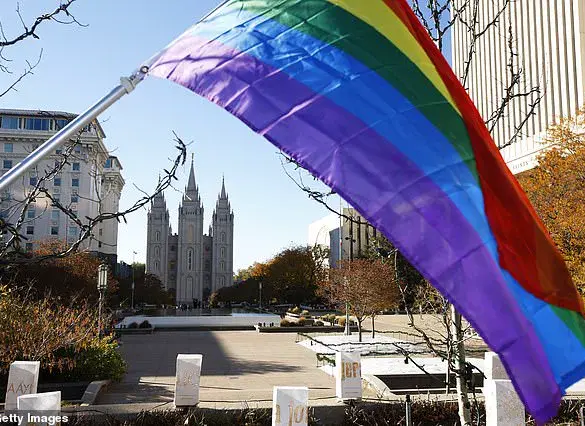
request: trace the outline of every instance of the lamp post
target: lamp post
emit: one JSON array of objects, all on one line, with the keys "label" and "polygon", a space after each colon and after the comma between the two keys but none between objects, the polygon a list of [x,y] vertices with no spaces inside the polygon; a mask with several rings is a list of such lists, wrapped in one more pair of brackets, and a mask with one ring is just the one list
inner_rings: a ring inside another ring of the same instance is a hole
[{"label": "lamp post", "polygon": [[259,285],[259,309],[261,312],[262,308],[262,283],[260,280]]},{"label": "lamp post", "polygon": [[134,310],[134,302],[135,282],[135,255],[138,253],[135,251],[133,251],[132,273],[132,277],[131,294],[131,309]]},{"label": "lamp post", "polygon": [[107,264],[100,264],[98,268],[98,281],[97,288],[99,293],[98,316],[98,334],[100,338],[102,335],[102,306],[103,302],[104,294],[107,288],[107,280],[108,268]]},{"label": "lamp post", "polygon": [[[357,240],[353,239],[353,225],[352,227],[353,222],[350,222],[350,230],[351,236],[349,237],[345,237],[345,240],[349,240],[350,244],[349,261],[350,261],[349,266],[350,269],[351,267],[351,263],[353,260],[353,243]],[[351,336],[350,321],[350,316],[349,311],[350,307],[349,303],[346,303],[346,317],[344,334],[349,336],[350,334]],[[352,219],[353,221],[353,216]]]}]

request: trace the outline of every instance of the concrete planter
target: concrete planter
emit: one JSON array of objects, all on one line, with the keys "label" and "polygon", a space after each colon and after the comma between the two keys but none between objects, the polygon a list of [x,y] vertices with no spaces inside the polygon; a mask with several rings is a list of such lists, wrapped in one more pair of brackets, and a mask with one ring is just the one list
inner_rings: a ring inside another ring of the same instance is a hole
[{"label": "concrete planter", "polygon": [[121,335],[124,334],[152,334],[156,328],[152,327],[148,327],[150,328],[119,328],[115,329],[115,332]]}]

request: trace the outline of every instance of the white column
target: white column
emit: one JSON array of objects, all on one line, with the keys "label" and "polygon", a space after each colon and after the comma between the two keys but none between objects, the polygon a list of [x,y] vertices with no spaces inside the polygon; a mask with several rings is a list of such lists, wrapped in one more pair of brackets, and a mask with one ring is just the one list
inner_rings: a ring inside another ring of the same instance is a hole
[{"label": "white column", "polygon": [[525,426],[525,412],[524,407],[514,388],[514,387],[497,355],[492,352],[485,353],[485,362],[484,373],[486,377],[484,384],[483,391],[485,399],[486,421],[487,426]]},{"label": "white column", "polygon": [[199,402],[199,393],[201,369],[203,355],[197,354],[178,354],[176,362],[176,378],[174,403],[176,407],[183,406],[196,406]]},{"label": "white column", "polygon": [[17,398],[22,395],[33,394],[37,392],[37,387],[40,368],[40,362],[36,361],[16,361],[11,364],[9,372],[8,383],[5,399],[5,410],[8,411],[17,409]]},{"label": "white column", "polygon": [[273,392],[272,426],[308,426],[308,405],[309,389],[306,387],[274,387]]}]

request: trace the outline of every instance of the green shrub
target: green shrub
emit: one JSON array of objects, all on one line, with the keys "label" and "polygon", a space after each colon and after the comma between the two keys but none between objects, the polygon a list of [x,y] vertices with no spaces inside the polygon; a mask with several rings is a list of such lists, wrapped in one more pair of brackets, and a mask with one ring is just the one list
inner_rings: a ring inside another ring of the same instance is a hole
[{"label": "green shrub", "polygon": [[110,336],[99,338],[96,337],[87,347],[72,355],[75,364],[71,370],[58,373],[56,372],[51,373],[45,372],[41,374],[44,381],[53,382],[88,382],[96,380],[105,380],[120,381],[123,377],[126,371],[126,364],[118,350],[118,343]]},{"label": "green shrub", "polygon": [[300,317],[296,323],[297,326],[304,326],[307,321],[306,318],[302,317]]},{"label": "green shrub", "polygon": [[145,328],[151,328],[151,325],[148,320],[144,320],[139,324],[138,328],[144,329]]},{"label": "green shrub", "polygon": [[344,327],[346,322],[346,317],[344,316],[340,316],[335,318],[335,322],[340,326]]},{"label": "green shrub", "polygon": [[280,326],[283,327],[289,327],[291,324],[289,320],[283,319],[280,322]]},{"label": "green shrub", "polygon": [[131,329],[135,329],[138,328],[138,324],[135,322],[130,323],[127,327],[127,328]]},{"label": "green shrub", "polygon": [[310,315],[308,310],[302,310],[301,315],[305,317],[309,317]]},{"label": "green shrub", "polygon": [[301,309],[297,306],[295,306],[290,312],[294,314],[299,314],[301,313]]},{"label": "green shrub", "polygon": [[94,341],[92,345],[82,352],[80,354],[73,372],[76,376],[77,381],[84,381],[105,380],[120,381],[123,377],[126,371],[126,364],[122,356],[117,349],[118,343],[107,337]]},{"label": "green shrub", "polygon": [[324,326],[324,325],[323,321],[318,320],[314,322],[314,325],[317,326]]}]

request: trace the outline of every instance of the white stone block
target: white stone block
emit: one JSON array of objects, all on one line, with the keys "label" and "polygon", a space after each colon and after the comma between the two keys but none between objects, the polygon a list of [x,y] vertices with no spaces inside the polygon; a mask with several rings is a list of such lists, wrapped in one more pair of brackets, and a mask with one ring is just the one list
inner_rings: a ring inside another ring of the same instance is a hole
[{"label": "white stone block", "polygon": [[509,380],[509,378],[506,371],[497,354],[493,352],[486,352],[485,354],[484,373],[487,379],[500,380]]},{"label": "white stone block", "polygon": [[525,412],[524,407],[516,392],[512,383],[510,380],[491,380],[487,379],[484,384],[483,391],[485,397],[486,419],[486,426],[525,426]]},{"label": "white stone block", "polygon": [[202,361],[203,356],[199,354],[177,354],[176,371],[175,393],[174,404],[176,407],[195,406],[199,403],[199,396],[200,380]]},{"label": "white stone block", "polygon": [[308,426],[308,407],[309,389],[306,387],[274,387],[273,394],[272,426]]},{"label": "white stone block", "polygon": [[15,361],[10,366],[8,382],[5,400],[5,410],[8,411],[17,409],[17,398],[22,395],[33,394],[37,392],[38,379],[40,368],[40,362],[36,361]]},{"label": "white stone block", "polygon": [[335,372],[336,380],[336,394],[338,398],[342,400],[357,399],[361,399],[362,395],[361,366],[361,357],[360,353],[336,352],[336,368]]},{"label": "white stone block", "polygon": [[31,424],[36,426],[40,426],[60,424],[61,396],[61,391],[54,391],[56,392],[39,393],[24,395],[18,397],[17,402],[18,411],[22,413],[26,418],[21,425],[26,425]]}]

